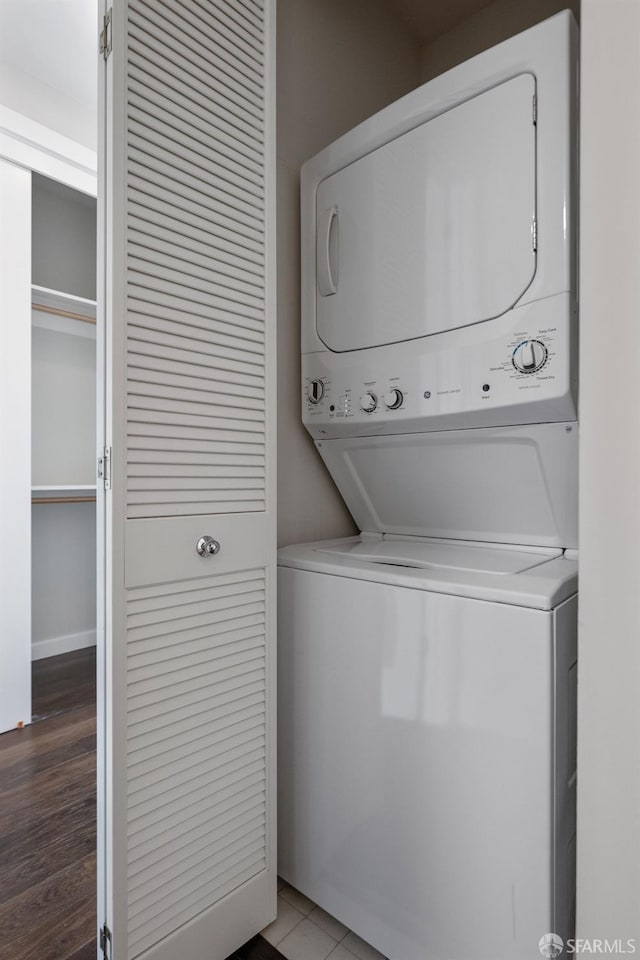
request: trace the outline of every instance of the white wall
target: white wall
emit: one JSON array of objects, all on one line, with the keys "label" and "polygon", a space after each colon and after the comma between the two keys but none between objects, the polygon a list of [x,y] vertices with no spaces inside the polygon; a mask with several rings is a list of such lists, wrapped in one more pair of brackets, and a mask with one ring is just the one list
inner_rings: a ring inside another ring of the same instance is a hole
[{"label": "white wall", "polygon": [[424,47],[421,58],[421,80],[425,82],[477,54],[525,30],[564,9],[572,9],[577,17],[579,12],[579,0],[494,0],[456,27],[436,39]]},{"label": "white wall", "polygon": [[95,503],[74,503],[69,504],[42,504],[33,506],[32,575],[33,606],[32,611],[32,659],[38,659],[96,644],[96,526]]},{"label": "white wall", "polygon": [[45,83],[23,71],[0,61],[0,103],[33,120],[92,150],[96,150],[97,142],[96,111],[90,107],[63,95]]},{"label": "white wall", "polygon": [[301,422],[300,381],[300,288],[299,173],[301,163],[355,125],[416,86],[419,80],[419,49],[385,0],[278,0],[277,38],[278,268],[278,539],[280,544],[352,534],[356,528]]},{"label": "white wall", "polygon": [[0,103],[92,150],[96,149],[97,138],[98,0],[0,0]]},{"label": "white wall", "polygon": [[31,177],[29,172],[0,159],[0,371],[0,733],[31,720],[31,592],[30,534],[31,520],[30,361]]},{"label": "white wall", "polygon": [[32,484],[38,486],[96,484],[96,343],[94,339],[34,327],[32,333]]},{"label": "white wall", "polygon": [[578,932],[580,937],[637,938],[636,952],[640,954],[640,403],[637,384],[640,367],[640,3],[636,0],[582,0],[581,113],[581,276],[580,293],[581,353],[581,475],[578,787]]}]

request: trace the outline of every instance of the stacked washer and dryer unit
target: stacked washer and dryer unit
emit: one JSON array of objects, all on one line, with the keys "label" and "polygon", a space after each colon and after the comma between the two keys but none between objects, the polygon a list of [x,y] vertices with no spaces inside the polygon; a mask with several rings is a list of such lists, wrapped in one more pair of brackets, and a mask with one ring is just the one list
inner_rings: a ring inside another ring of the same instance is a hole
[{"label": "stacked washer and dryer unit", "polygon": [[304,165],[302,177],[303,307],[302,320],[303,421],[362,533],[357,537],[284,548],[279,554],[279,867],[282,876],[392,960],[522,960],[539,956],[538,941],[550,932],[565,940],[573,934],[575,891],[576,645],[577,617],[577,351],[575,191],[577,27],[567,11],[453,69],[364,122]]}]

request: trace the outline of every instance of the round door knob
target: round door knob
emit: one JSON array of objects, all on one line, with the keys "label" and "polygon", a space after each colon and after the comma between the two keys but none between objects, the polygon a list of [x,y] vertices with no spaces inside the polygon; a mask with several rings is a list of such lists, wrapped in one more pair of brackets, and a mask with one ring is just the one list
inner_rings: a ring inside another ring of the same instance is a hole
[{"label": "round door knob", "polygon": [[521,373],[528,374],[537,372],[545,363],[548,356],[548,352],[546,346],[541,342],[537,340],[529,340],[520,343],[513,353],[512,360],[514,367]]},{"label": "round door knob", "polygon": [[396,388],[393,388],[386,393],[383,399],[386,407],[391,410],[399,408],[403,401],[403,394],[401,390]]},{"label": "round door knob", "polygon": [[307,388],[307,397],[312,404],[318,404],[323,399],[325,392],[325,387],[323,381],[318,379],[313,379]]},{"label": "round door knob", "polygon": [[220,543],[211,536],[206,535],[199,538],[196,545],[196,550],[199,556],[203,557],[216,555],[221,550]]},{"label": "round door knob", "polygon": [[372,392],[366,392],[360,399],[360,405],[361,409],[365,412],[373,412],[377,407],[377,397]]}]

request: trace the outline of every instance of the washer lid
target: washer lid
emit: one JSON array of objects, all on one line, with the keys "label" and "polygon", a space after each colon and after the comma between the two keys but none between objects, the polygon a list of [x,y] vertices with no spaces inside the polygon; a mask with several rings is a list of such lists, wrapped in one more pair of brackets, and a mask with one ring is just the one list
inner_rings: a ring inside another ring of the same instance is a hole
[{"label": "washer lid", "polygon": [[578,557],[564,555],[562,551],[549,548],[528,548],[449,541],[363,534],[359,537],[289,546],[278,550],[278,566],[343,578],[368,581],[382,584],[548,611],[577,592]]},{"label": "washer lid", "polygon": [[530,552],[473,545],[421,540],[411,540],[394,537],[386,537],[379,541],[365,541],[332,543],[325,546],[316,547],[317,552],[335,556],[341,556],[377,564],[425,570],[441,570],[502,575],[518,574],[558,556],[562,556],[562,551],[553,549]]}]

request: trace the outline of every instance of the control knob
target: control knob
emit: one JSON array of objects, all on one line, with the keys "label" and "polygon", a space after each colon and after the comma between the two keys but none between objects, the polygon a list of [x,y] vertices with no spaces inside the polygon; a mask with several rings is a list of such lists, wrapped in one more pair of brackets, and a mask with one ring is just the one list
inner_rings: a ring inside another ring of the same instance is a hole
[{"label": "control knob", "polygon": [[370,392],[366,392],[360,399],[360,406],[363,411],[369,413],[374,411],[377,407],[377,399],[376,395]]},{"label": "control knob", "polygon": [[383,399],[386,407],[390,410],[398,409],[402,404],[404,398],[401,390],[397,388],[391,388],[385,395]]},{"label": "control knob", "polygon": [[325,392],[325,387],[323,381],[319,379],[313,379],[307,388],[307,396],[309,401],[313,404],[318,404],[323,399]]},{"label": "control knob", "polygon": [[545,364],[548,356],[548,352],[546,346],[541,342],[537,340],[528,340],[519,344],[513,353],[512,360],[514,366],[520,373],[529,374],[536,372]]}]

